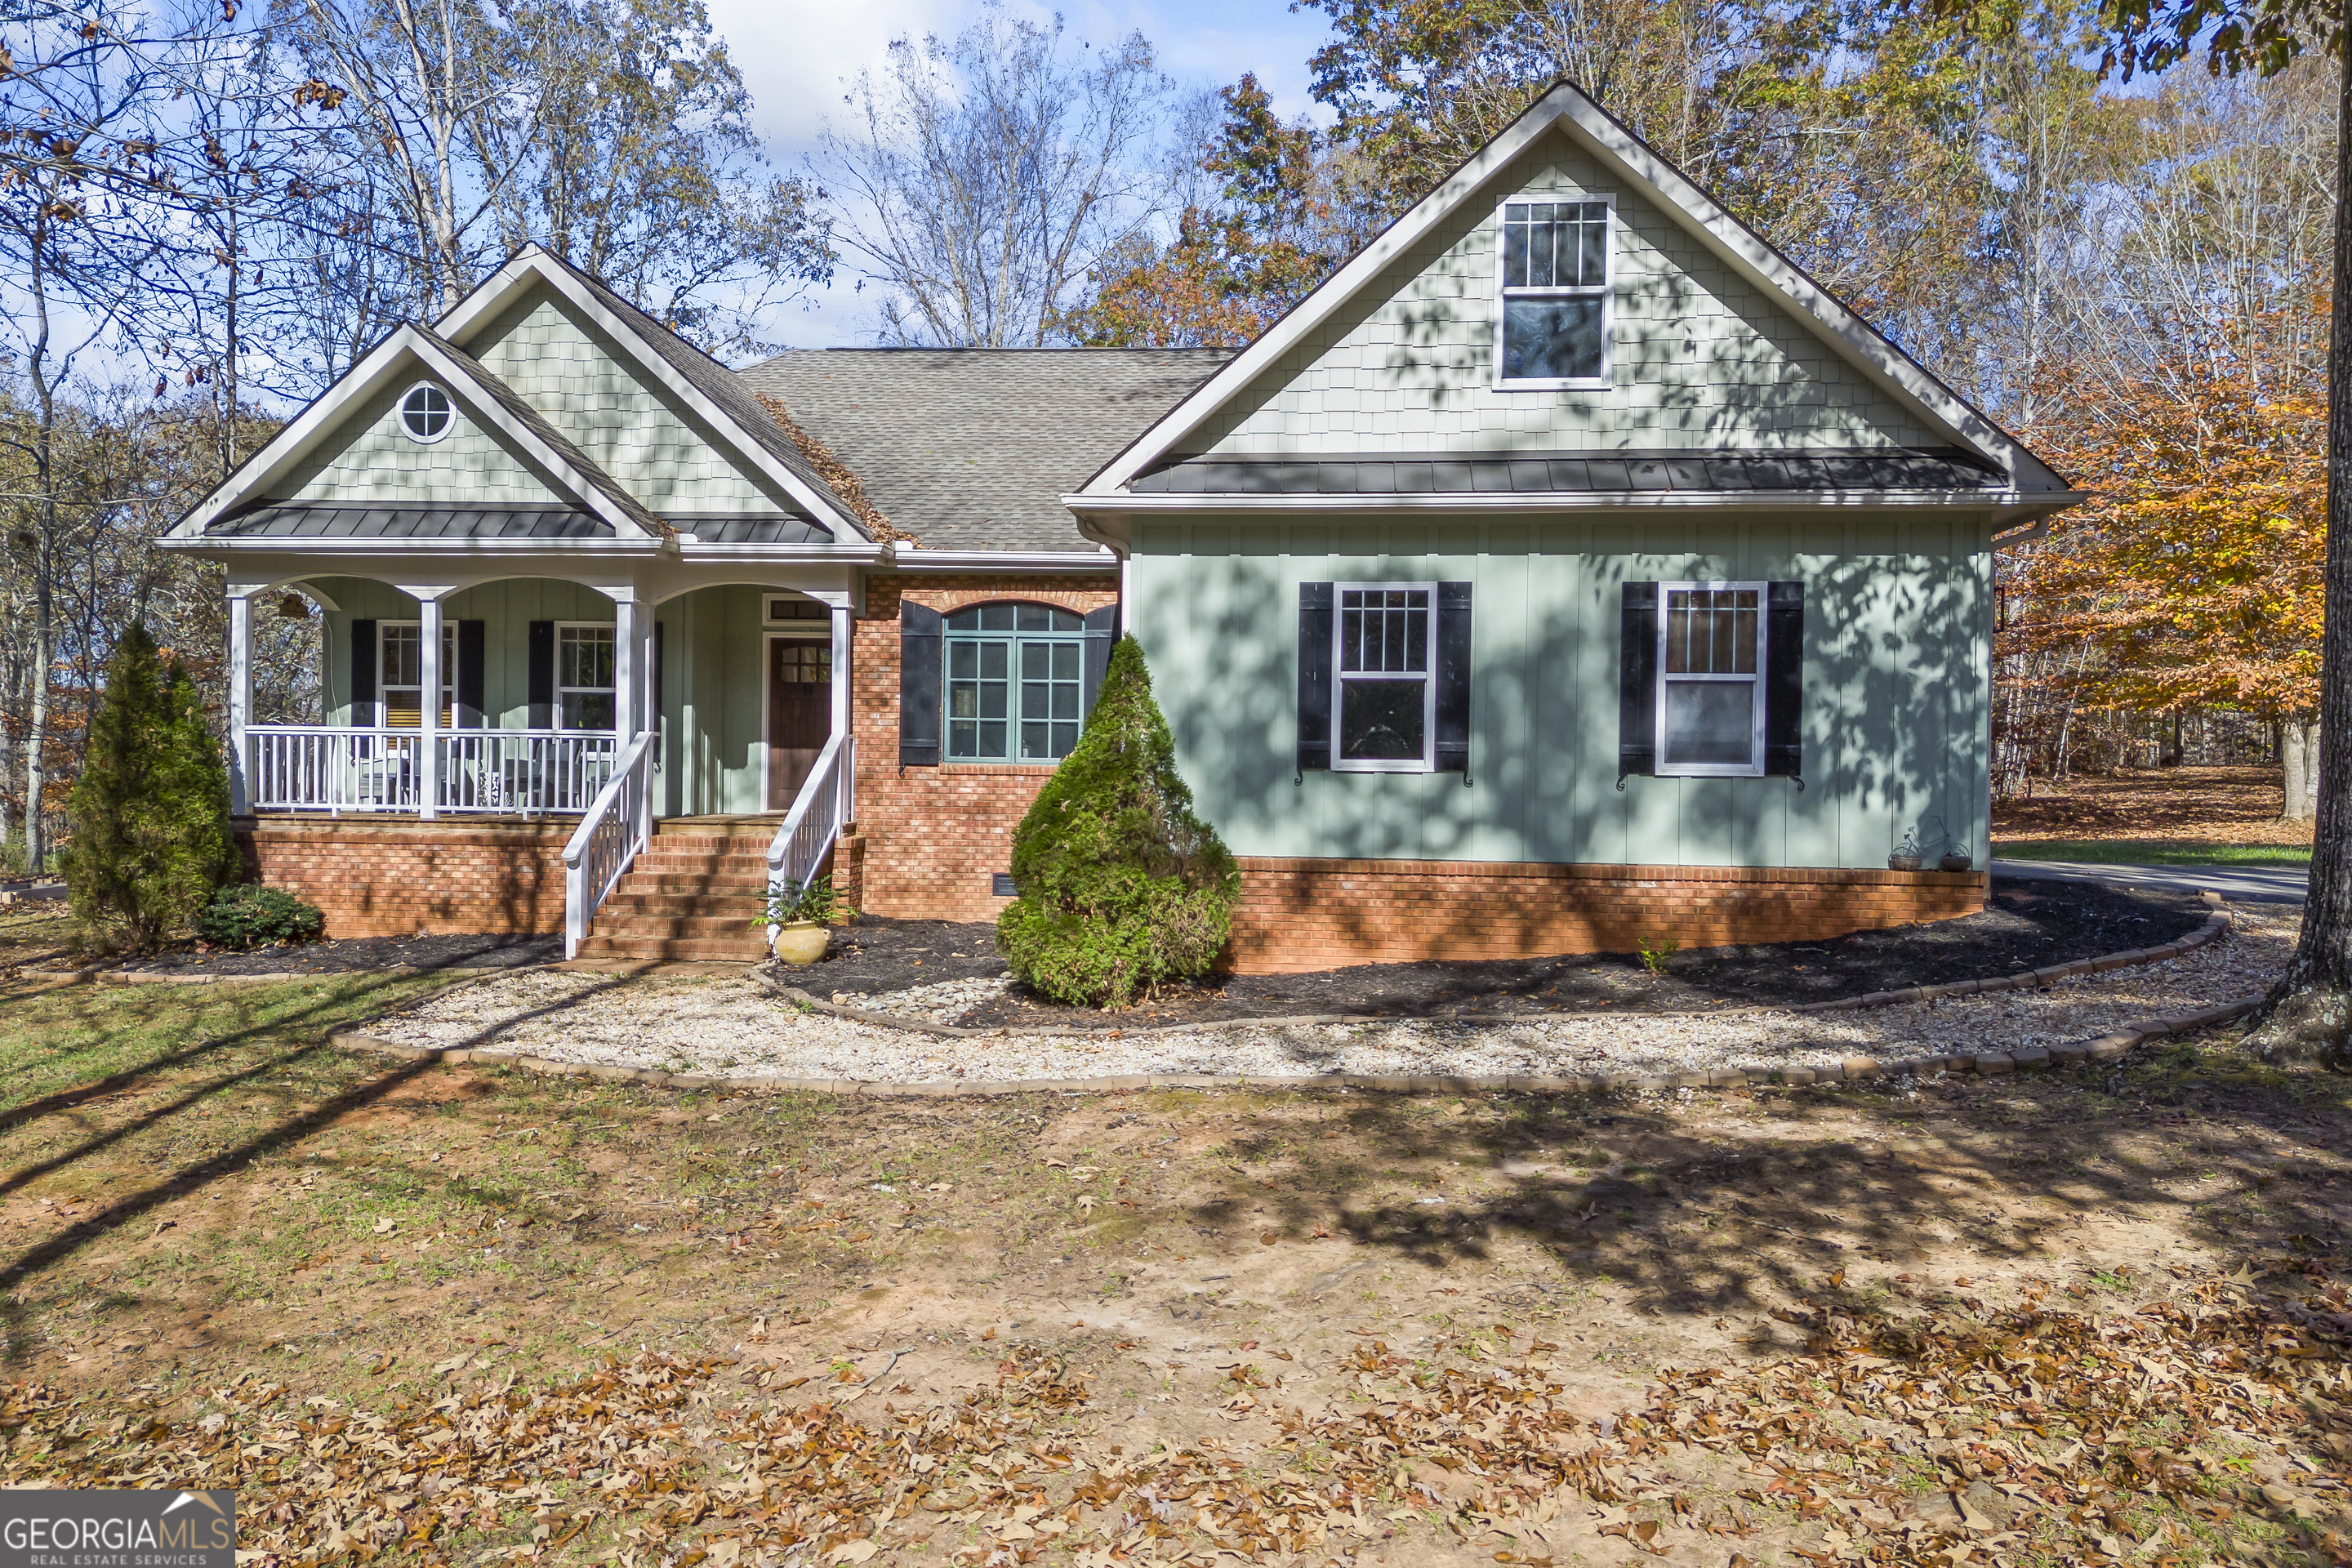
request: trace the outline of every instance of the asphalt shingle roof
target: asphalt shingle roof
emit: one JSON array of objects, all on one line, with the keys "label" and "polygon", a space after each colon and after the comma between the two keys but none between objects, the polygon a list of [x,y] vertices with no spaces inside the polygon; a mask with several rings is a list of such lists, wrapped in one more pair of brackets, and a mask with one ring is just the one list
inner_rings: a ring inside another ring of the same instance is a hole
[{"label": "asphalt shingle roof", "polygon": [[933,549],[1092,552],[1059,497],[1071,492],[1233,356],[1232,350],[832,350],[788,352],[736,373],[749,391],[775,399],[858,477],[868,498],[897,528]]}]

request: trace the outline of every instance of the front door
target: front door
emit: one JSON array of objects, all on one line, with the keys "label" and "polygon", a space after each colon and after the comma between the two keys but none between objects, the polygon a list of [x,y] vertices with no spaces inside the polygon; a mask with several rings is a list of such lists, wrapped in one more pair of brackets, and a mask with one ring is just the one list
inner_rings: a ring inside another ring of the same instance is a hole
[{"label": "front door", "polygon": [[787,811],[830,737],[832,700],[829,644],[824,641],[778,638],[769,642],[768,776],[768,811]]}]

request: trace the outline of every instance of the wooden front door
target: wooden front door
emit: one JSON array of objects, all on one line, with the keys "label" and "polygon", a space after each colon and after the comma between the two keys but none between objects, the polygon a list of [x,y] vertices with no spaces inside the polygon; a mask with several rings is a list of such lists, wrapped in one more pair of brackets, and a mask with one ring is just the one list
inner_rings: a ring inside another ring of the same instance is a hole
[{"label": "wooden front door", "polygon": [[769,754],[767,810],[788,811],[831,733],[831,678],[829,644],[817,640],[773,639],[769,644],[768,744]]}]

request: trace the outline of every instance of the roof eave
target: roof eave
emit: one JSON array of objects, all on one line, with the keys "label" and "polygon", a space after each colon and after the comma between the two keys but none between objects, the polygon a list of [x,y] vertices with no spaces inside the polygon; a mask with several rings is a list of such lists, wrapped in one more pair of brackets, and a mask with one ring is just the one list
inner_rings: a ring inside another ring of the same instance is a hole
[{"label": "roof eave", "polygon": [[1731,492],[1678,491],[1411,492],[1407,493],[1108,495],[1074,494],[1062,497],[1064,504],[1079,516],[1144,513],[1316,512],[1328,514],[1413,512],[1531,513],[1664,508],[1738,510],[1807,509],[1839,510],[1903,510],[1942,509],[1992,512],[2002,518],[2048,515],[2087,499],[2081,491],[2026,492],[2011,489],[1859,490],[1825,491],[1785,489]]}]

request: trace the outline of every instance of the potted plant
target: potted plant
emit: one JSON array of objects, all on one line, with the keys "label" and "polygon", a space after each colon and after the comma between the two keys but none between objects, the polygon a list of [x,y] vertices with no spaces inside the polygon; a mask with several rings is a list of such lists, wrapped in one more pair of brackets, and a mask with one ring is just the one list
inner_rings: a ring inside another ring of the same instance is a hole
[{"label": "potted plant", "polygon": [[1890,856],[1887,863],[1890,869],[1900,872],[1914,872],[1921,868],[1923,856],[1914,833],[1907,830]]},{"label": "potted plant", "polygon": [[1972,868],[1973,861],[1972,853],[1956,842],[1949,843],[1938,861],[1938,868],[1944,872],[1952,873],[1967,872]]},{"label": "potted plant", "polygon": [[753,918],[751,925],[771,930],[771,951],[779,963],[796,965],[812,963],[823,958],[829,949],[831,923],[856,919],[856,911],[842,900],[827,875],[818,877],[804,884],[771,889],[764,912]]}]

